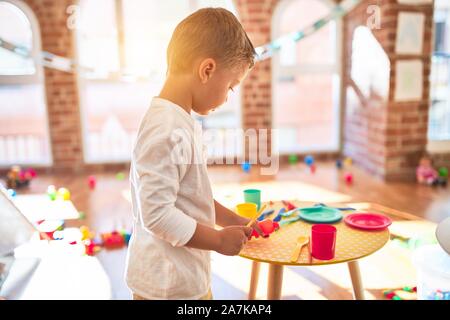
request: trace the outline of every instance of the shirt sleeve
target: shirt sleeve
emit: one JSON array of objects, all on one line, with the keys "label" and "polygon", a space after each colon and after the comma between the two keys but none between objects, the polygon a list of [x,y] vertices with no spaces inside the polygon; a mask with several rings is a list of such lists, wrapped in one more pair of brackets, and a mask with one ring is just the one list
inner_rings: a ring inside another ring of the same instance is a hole
[{"label": "shirt sleeve", "polygon": [[169,137],[161,137],[153,138],[146,136],[140,138],[133,153],[134,167],[132,171],[133,176],[131,180],[134,185],[136,202],[138,208],[140,223],[145,229],[174,246],[184,246],[192,237],[196,229],[197,224],[196,220],[175,207],[177,196],[179,190],[180,182],[183,178],[186,172],[188,163],[176,163],[173,159],[174,148],[176,147]]}]

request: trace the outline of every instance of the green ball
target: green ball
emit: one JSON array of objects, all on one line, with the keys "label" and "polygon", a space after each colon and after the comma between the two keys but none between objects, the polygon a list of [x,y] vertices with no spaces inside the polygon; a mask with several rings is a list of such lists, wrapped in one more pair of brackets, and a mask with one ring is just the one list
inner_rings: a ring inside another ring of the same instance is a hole
[{"label": "green ball", "polygon": [[448,168],[444,167],[441,167],[439,170],[439,176],[444,178],[448,178]]},{"label": "green ball", "polygon": [[290,155],[289,154],[288,160],[289,164],[292,164],[293,165],[298,163],[298,156],[294,154]]},{"label": "green ball", "polygon": [[125,174],[122,172],[120,172],[116,174],[116,179],[119,180],[124,180],[125,178]]},{"label": "green ball", "polygon": [[80,211],[79,214],[79,219],[85,220],[84,219],[86,218],[86,214],[84,212]]},{"label": "green ball", "polygon": [[398,296],[397,295],[393,297],[392,300],[403,300]]}]

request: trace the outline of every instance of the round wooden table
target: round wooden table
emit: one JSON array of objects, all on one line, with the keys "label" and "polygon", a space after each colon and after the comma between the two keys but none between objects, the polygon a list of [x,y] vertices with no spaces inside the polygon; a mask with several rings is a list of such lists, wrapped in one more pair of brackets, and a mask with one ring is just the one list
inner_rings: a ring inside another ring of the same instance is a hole
[{"label": "round wooden table", "polygon": [[[279,230],[271,234],[269,238],[254,238],[247,243],[239,255],[242,257],[253,260],[249,294],[249,299],[254,299],[255,297],[261,262],[269,263],[269,273],[267,299],[280,299],[281,295],[283,272],[284,265],[299,266],[308,266],[343,263],[348,263],[355,299],[364,299],[364,292],[359,269],[358,260],[371,254],[382,248],[387,242],[390,235],[388,229],[377,231],[369,231],[357,229],[347,226],[343,220],[336,223],[332,223],[337,229],[335,257],[331,260],[324,261],[313,258],[310,253],[309,246],[304,246],[296,263],[290,261],[292,253],[296,246],[296,240],[300,235],[310,236],[312,224],[301,220],[282,226]],[[283,206],[281,202],[277,202],[270,207],[276,210],[270,218],[273,218]],[[292,201],[298,207],[306,207],[304,203]],[[348,211],[341,211],[344,216],[354,212],[350,210]]]}]

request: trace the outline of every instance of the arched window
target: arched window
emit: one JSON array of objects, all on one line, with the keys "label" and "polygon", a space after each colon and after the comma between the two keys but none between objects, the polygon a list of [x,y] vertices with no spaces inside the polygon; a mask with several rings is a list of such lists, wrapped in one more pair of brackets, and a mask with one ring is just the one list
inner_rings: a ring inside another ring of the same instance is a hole
[{"label": "arched window", "polygon": [[[191,0],[181,1],[177,0],[159,1],[137,0],[79,0],[80,20],[77,26],[79,64],[84,67],[79,71],[85,152],[85,161],[90,162],[114,162],[129,161],[132,144],[138,129],[139,122],[147,109],[152,97],[158,94],[162,87],[166,72],[166,49],[174,28],[181,20],[194,11],[202,7],[224,7],[233,11],[232,0]],[[241,127],[239,93],[234,93],[226,104],[202,121],[205,129],[218,129],[219,134],[229,128]],[[209,154],[217,156],[236,151],[217,147],[215,142]]]},{"label": "arched window", "polygon": [[[340,83],[339,48],[340,42],[339,38],[341,21],[337,19],[329,23],[311,35],[297,42],[285,43],[272,59],[273,78],[272,82],[273,94],[273,114],[274,128],[278,129],[278,150],[282,154],[322,151],[337,151],[339,147],[339,121]],[[292,32],[302,30],[329,14],[333,7],[333,1],[323,0],[285,0],[280,2],[275,11],[272,22],[272,40]]]},{"label": "arched window", "polygon": [[28,57],[11,51],[0,46],[0,166],[7,166],[15,164],[30,165],[51,165],[51,155],[49,138],[43,72],[43,68],[39,61],[41,47],[39,27],[36,18],[30,9],[22,1],[8,0],[0,2],[0,40],[4,43],[12,44],[21,48],[22,52],[29,52]]},{"label": "arched window", "polygon": [[447,1],[436,1],[434,5],[434,44],[431,69],[430,82],[430,91],[431,105],[429,113],[428,134],[428,151],[435,153],[450,152],[450,3]]}]

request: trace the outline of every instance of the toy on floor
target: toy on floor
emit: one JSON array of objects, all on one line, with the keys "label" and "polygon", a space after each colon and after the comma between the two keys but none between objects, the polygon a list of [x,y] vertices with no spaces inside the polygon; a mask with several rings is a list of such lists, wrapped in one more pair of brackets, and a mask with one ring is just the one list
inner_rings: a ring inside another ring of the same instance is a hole
[{"label": "toy on floor", "polygon": [[394,300],[417,300],[417,287],[413,287],[413,288],[409,287],[405,287],[400,289],[387,290],[383,292],[383,294],[387,299]]},{"label": "toy on floor", "polygon": [[346,173],[344,176],[345,182],[349,185],[351,185],[353,182],[353,177],[352,173]]},{"label": "toy on floor", "polygon": [[54,185],[49,185],[47,189],[47,194],[49,197],[51,201],[52,201],[56,200],[57,194],[57,193],[56,189]]},{"label": "toy on floor", "polygon": [[95,176],[92,176],[92,175],[88,177],[88,185],[91,190],[95,189],[96,185],[96,180]]},{"label": "toy on floor", "polygon": [[440,177],[447,179],[448,179],[448,168],[444,167],[440,167],[438,172]]},{"label": "toy on floor", "polygon": [[298,162],[298,156],[294,154],[290,154],[292,155],[289,155],[288,160],[289,164],[294,165],[296,165]]},{"label": "toy on floor", "polygon": [[8,189],[7,192],[9,196],[13,198],[14,197],[17,195],[16,191],[13,189]]},{"label": "toy on floor", "polygon": [[101,234],[101,235],[103,242],[103,246],[108,249],[112,249],[121,248],[125,246],[125,240],[122,236],[118,231],[112,231],[114,232]]},{"label": "toy on floor", "polygon": [[344,165],[347,167],[353,166],[352,165],[353,161],[351,157],[347,157],[344,161]]},{"label": "toy on floor", "polygon": [[445,187],[447,184],[447,178],[440,176],[438,172],[433,168],[432,163],[430,158],[426,156],[421,158],[419,165],[416,170],[416,176],[418,183],[423,184],[434,186],[440,185]]},{"label": "toy on floor", "polygon": [[310,155],[306,155],[308,156],[305,156],[304,160],[305,164],[309,167],[314,164],[314,157]]},{"label": "toy on floor", "polygon": [[125,178],[125,174],[122,172],[118,172],[116,175],[116,179],[120,181],[124,180]]},{"label": "toy on floor", "polygon": [[57,198],[61,200],[67,201],[70,200],[70,191],[66,188],[62,187],[58,189],[57,194]]},{"label": "toy on floor", "polygon": [[339,170],[342,169],[343,165],[342,161],[341,159],[337,159],[336,162],[336,166]]},{"label": "toy on floor", "polygon": [[35,170],[31,168],[24,170],[19,166],[14,166],[8,171],[7,176],[7,187],[11,189],[17,189],[28,186],[31,180],[36,177],[36,172]]},{"label": "toy on floor", "polygon": [[[266,219],[258,222],[258,225],[261,230],[263,233],[263,237],[269,237],[270,234],[278,230],[279,228],[279,226],[278,222],[274,222],[274,221],[270,219]],[[260,236],[259,235],[255,229],[253,229],[250,239],[254,236],[254,237],[258,238]]]},{"label": "toy on floor", "polygon": [[251,169],[251,164],[248,162],[243,162],[241,166],[242,170],[246,173],[249,173]]}]

